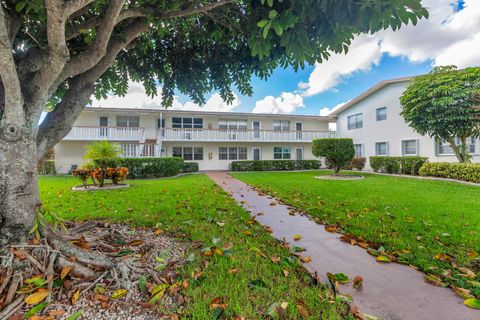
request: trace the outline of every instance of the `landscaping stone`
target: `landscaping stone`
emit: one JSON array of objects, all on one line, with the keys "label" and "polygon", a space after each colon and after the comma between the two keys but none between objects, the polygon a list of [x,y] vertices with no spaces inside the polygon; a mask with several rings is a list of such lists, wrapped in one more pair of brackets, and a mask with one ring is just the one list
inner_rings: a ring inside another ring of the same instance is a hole
[{"label": "landscaping stone", "polygon": [[95,191],[108,190],[112,190],[126,188],[130,187],[130,185],[128,184],[119,184],[115,185],[113,184],[109,184],[102,187],[101,187],[93,185],[89,185],[85,188],[84,186],[76,186],[71,189],[74,191]]}]

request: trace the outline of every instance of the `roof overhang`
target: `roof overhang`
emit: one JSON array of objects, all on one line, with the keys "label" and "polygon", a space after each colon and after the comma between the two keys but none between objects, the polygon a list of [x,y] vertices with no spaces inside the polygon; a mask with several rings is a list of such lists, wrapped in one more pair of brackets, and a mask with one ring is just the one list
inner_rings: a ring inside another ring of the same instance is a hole
[{"label": "roof overhang", "polygon": [[153,109],[131,108],[114,108],[92,107],[87,107],[83,110],[86,112],[102,112],[125,113],[148,114],[152,114],[160,115],[160,113],[166,114],[191,115],[213,116],[226,117],[248,117],[285,118],[308,119],[322,121],[333,121],[336,119],[331,116],[303,115],[281,114],[259,113],[235,112],[226,112],[204,111],[181,110],[163,109]]},{"label": "roof overhang", "polygon": [[365,91],[358,96],[346,103],[338,109],[332,112],[329,116],[336,118],[340,114],[345,111],[367,98],[371,95],[379,91],[385,87],[391,84],[397,83],[408,82],[413,78],[413,76],[408,76],[410,77],[405,77],[387,80],[382,81],[378,83],[374,86]]}]

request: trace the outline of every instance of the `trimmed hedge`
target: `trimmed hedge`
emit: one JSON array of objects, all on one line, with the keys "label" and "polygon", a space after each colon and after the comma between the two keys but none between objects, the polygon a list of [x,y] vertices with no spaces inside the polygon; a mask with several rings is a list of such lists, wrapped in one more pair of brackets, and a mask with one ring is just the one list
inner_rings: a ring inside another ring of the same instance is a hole
[{"label": "trimmed hedge", "polygon": [[395,174],[401,173],[402,174],[418,175],[420,169],[429,159],[425,157],[411,156],[399,157],[377,156],[371,156],[370,159],[370,165],[375,172],[379,172]]},{"label": "trimmed hedge", "polygon": [[321,161],[317,160],[262,160],[258,161],[235,161],[231,162],[231,171],[269,171],[292,170],[302,170],[319,169],[321,166]]},{"label": "trimmed hedge", "polygon": [[45,160],[43,161],[39,161],[38,166],[38,173],[41,175],[52,175],[56,174],[55,160]]},{"label": "trimmed hedge", "polygon": [[461,180],[471,182],[480,183],[480,164],[478,163],[473,164],[461,163],[432,162],[434,163],[426,163],[420,168],[419,172],[421,176],[429,176]]},{"label": "trimmed hedge", "polygon": [[114,161],[109,161],[107,164],[108,167],[126,167],[129,169],[129,173],[127,177],[129,179],[157,178],[174,176],[182,172],[184,162],[182,158],[174,157],[168,158],[121,158]]},{"label": "trimmed hedge", "polygon": [[[364,169],[366,162],[367,159],[364,157],[354,157],[353,159],[343,166],[342,167],[341,169],[346,170],[351,170],[355,169],[359,171],[361,171]],[[328,160],[329,159],[326,159],[325,164],[328,169],[333,169],[333,165],[330,164]]]},{"label": "trimmed hedge", "polygon": [[183,173],[198,172],[199,170],[199,164],[196,162],[184,162],[183,165],[182,171]]}]

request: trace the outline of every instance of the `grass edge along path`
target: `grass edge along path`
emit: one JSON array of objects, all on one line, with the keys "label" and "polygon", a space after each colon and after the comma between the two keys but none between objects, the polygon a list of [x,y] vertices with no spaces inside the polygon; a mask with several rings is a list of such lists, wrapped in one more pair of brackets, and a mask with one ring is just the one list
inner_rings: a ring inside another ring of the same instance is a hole
[{"label": "grass edge along path", "polygon": [[280,318],[283,312],[288,319],[302,319],[308,314],[311,319],[353,319],[342,297],[333,298],[325,287],[317,283],[287,248],[276,240],[245,211],[237,205],[231,197],[205,175],[194,175],[168,180],[130,180],[131,188],[117,190],[86,192],[74,192],[69,189],[78,184],[77,180],[67,177],[40,177],[41,198],[46,208],[69,220],[86,220],[93,219],[115,222],[124,222],[137,226],[155,227],[183,241],[198,241],[201,247],[190,254],[191,262],[179,271],[185,282],[185,307],[177,310],[161,310],[167,314],[181,313],[182,318],[190,315],[192,319],[217,319],[221,318],[252,319],[269,317]]},{"label": "grass edge along path", "polygon": [[438,286],[450,286],[460,297],[467,299],[480,297],[480,191],[478,187],[448,182],[364,174],[365,179],[354,181],[336,181],[314,179],[316,175],[331,174],[327,171],[308,172],[279,172],[231,173],[232,176],[256,188],[260,192],[268,194],[291,206],[312,216],[317,223],[324,224],[327,231],[344,233],[342,240],[366,248],[380,263],[393,261],[408,264],[426,273],[425,281]]}]

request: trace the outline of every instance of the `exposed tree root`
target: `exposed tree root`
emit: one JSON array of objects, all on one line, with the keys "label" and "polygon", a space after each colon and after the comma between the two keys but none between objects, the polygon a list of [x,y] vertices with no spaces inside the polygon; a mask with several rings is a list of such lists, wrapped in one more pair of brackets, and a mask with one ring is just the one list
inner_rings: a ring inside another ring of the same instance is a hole
[{"label": "exposed tree root", "polygon": [[[61,235],[48,228],[42,231],[45,237],[26,244],[11,245],[0,250],[0,319],[8,319],[13,315],[24,313],[33,306],[43,301],[50,303],[49,308],[60,301],[63,307],[67,303],[74,305],[80,298],[99,299],[104,307],[119,301],[107,295],[108,291],[112,296],[120,294],[123,301],[137,300],[137,303],[145,303],[138,300],[139,296],[149,301],[149,292],[139,293],[139,279],[142,279],[142,288],[152,290],[158,285],[174,285],[176,274],[174,270],[184,264],[183,260],[171,261],[169,249],[164,246],[160,235],[149,228],[136,230],[123,226],[88,222],[70,228],[66,234]],[[28,304],[27,299],[40,292],[50,293],[33,304]],[[159,263],[162,267],[156,269]],[[185,253],[181,250],[182,258]]]}]

